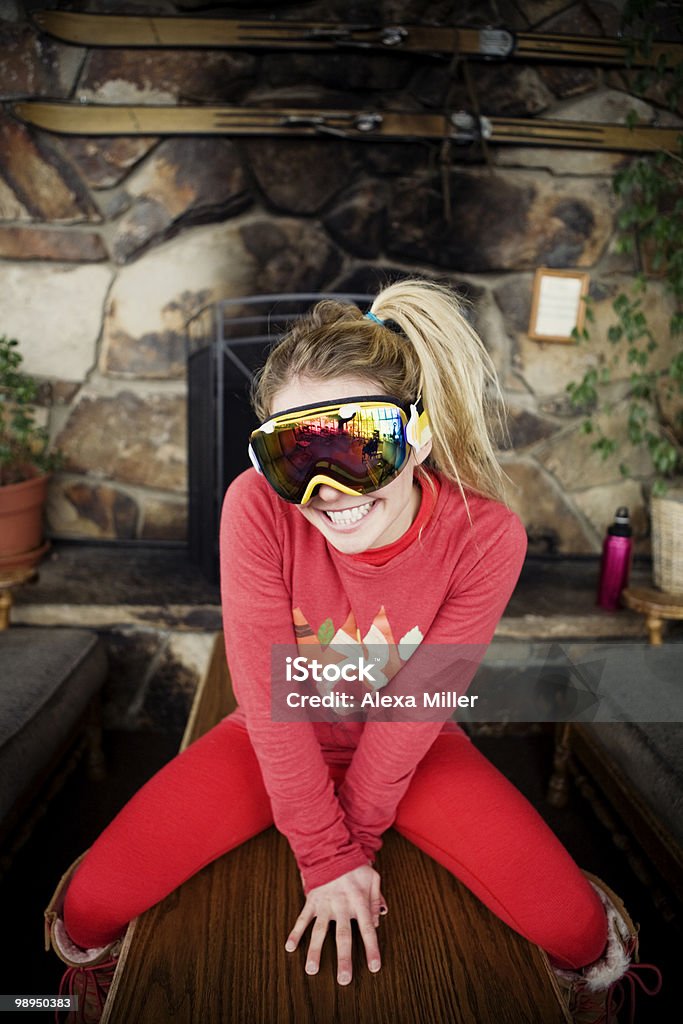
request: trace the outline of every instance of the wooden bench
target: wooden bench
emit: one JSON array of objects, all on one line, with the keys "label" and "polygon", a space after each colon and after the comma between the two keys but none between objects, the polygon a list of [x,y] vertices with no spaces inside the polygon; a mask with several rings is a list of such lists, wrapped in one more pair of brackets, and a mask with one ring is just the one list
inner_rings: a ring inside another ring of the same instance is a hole
[{"label": "wooden bench", "polygon": [[[307,976],[304,970],[310,927],[294,954],[285,952],[284,942],[303,904],[299,872],[286,839],[273,826],[202,869],[160,903],[129,923],[101,1024],[226,1024],[234,1021],[243,1024],[304,1024],[308,1022],[382,1024],[388,1021],[437,1024],[557,1024],[570,1022],[545,954],[504,925],[448,872],[390,828],[377,859],[390,909],[379,928],[383,967],[376,976],[368,972],[355,923],[353,981],[343,988],[336,983],[336,949],[331,934],[324,942],[319,975]],[[207,731],[235,706],[221,635],[217,636],[211,663],[197,693],[180,750]]]}]

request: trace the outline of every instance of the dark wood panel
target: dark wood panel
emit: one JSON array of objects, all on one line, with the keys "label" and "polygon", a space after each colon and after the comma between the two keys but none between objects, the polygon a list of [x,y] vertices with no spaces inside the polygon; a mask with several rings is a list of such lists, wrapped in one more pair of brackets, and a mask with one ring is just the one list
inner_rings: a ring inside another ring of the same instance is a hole
[{"label": "dark wood panel", "polygon": [[[358,930],[354,924],[354,979],[345,988],[336,983],[336,952],[332,933],[327,935],[318,976],[309,977],[304,970],[310,928],[296,952],[287,954],[283,944],[302,906],[300,877],[287,841],[272,827],[204,868],[130,926],[102,1024],[211,1024],[217,1022],[248,1024],[356,1024],[384,1024],[388,1021],[433,1024],[555,1024],[568,1021],[544,954],[510,930],[472,896],[452,875],[390,829],[377,859],[391,913],[381,920],[379,931],[384,966],[376,976],[367,971]],[[186,735],[196,738],[228,711],[231,696],[220,638]]]},{"label": "dark wood panel", "polygon": [[223,633],[218,633],[215,638],[209,665],[195,696],[185,732],[180,746],[181,750],[207,732],[225,716],[237,707],[233,691],[226,659]]}]

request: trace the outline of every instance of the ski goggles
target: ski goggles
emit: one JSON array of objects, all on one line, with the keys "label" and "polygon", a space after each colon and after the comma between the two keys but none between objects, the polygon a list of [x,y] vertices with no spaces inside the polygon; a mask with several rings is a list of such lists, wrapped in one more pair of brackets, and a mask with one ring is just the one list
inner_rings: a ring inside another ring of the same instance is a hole
[{"label": "ski goggles", "polygon": [[327,484],[348,495],[368,494],[383,487],[399,474],[408,461],[411,447],[420,447],[432,437],[429,422],[420,397],[413,404],[385,395],[381,396],[358,396],[311,406],[302,406],[283,411],[267,420],[251,433],[249,440],[249,455],[256,470],[262,474],[280,497],[291,503],[306,504],[320,484]]}]

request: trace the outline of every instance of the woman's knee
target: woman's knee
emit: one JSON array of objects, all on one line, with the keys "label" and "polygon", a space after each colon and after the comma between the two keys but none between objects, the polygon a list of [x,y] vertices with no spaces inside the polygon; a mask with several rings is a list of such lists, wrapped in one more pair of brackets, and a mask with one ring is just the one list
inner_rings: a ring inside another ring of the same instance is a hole
[{"label": "woman's knee", "polygon": [[607,941],[607,921],[604,909],[599,898],[586,880],[582,879],[585,884],[561,898],[561,913],[551,913],[541,924],[541,933],[534,939],[549,955],[555,967],[574,970],[592,963],[602,955]]},{"label": "woman's knee", "polygon": [[92,869],[85,857],[70,882],[66,891],[63,908],[63,918],[68,935],[78,945],[84,948],[91,948],[104,945],[119,937],[126,922],[120,921],[121,903],[119,896],[111,888],[107,887]]}]

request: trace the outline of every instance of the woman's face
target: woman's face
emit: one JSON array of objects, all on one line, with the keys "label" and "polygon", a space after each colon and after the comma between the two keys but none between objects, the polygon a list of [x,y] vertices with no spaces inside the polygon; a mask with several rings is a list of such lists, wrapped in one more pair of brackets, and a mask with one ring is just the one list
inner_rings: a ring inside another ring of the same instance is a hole
[{"label": "woman's face", "polygon": [[[322,484],[307,504],[296,506],[301,514],[324,535],[336,550],[346,554],[354,554],[386,545],[400,538],[408,529],[416,517],[420,504],[420,488],[414,481],[414,467],[426,458],[431,448],[431,441],[417,451],[412,448],[408,461],[397,477],[380,489],[369,494],[355,496],[344,493],[329,485]],[[285,385],[274,396],[270,412],[271,417],[286,409],[367,394],[383,394],[382,387],[364,378],[350,376],[324,381],[300,378]],[[349,523],[335,522],[327,513],[356,509],[362,516],[357,522]]]}]

